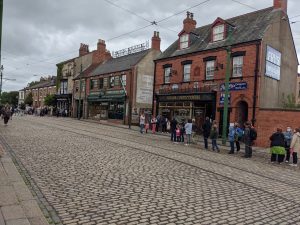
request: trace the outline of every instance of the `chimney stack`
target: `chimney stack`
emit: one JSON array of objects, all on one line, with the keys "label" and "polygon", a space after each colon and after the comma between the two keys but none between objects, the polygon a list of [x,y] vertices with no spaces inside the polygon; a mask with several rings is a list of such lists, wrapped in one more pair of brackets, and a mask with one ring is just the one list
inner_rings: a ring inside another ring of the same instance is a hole
[{"label": "chimney stack", "polygon": [[274,9],[281,9],[286,15],[287,13],[287,0],[274,0],[274,4],[273,5]]},{"label": "chimney stack", "polygon": [[81,56],[85,55],[89,53],[89,46],[85,44],[81,43],[80,45],[79,52],[79,56]]},{"label": "chimney stack", "polygon": [[154,49],[160,51],[160,46],[161,40],[159,36],[159,32],[155,31],[154,32],[154,36],[153,34],[151,45],[151,49]]},{"label": "chimney stack", "polygon": [[184,19],[183,24],[183,30],[187,33],[189,33],[196,28],[196,22],[193,18],[193,13],[192,13],[188,11],[187,12],[187,17]]},{"label": "chimney stack", "polygon": [[100,53],[105,53],[106,51],[106,45],[104,40],[100,39],[99,38],[97,45],[97,51],[102,52]]},{"label": "chimney stack", "polygon": [[102,63],[104,61],[112,58],[112,57],[109,51],[106,50],[106,45],[104,40],[98,38],[97,49],[96,51],[93,51],[92,62],[94,64]]}]

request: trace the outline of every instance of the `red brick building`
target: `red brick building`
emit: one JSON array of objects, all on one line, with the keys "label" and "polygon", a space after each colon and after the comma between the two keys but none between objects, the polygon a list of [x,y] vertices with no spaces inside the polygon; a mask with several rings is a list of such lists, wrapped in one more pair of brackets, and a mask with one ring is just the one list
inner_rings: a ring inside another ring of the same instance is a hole
[{"label": "red brick building", "polygon": [[[188,12],[183,24],[183,29],[178,35],[178,39],[162,53],[156,61],[154,96],[154,113],[162,114],[169,118],[174,117],[179,119],[195,118],[197,125],[201,126],[206,116],[219,122],[220,131],[222,131],[224,95],[224,84],[225,80],[227,49],[231,45],[230,63],[229,68],[230,72],[229,117],[228,122],[237,122],[241,124],[250,119],[258,129],[258,133],[265,128],[260,126],[262,117],[259,116],[261,109],[265,115],[266,109],[274,109],[282,107],[282,97],[290,94],[294,94],[296,89],[296,78],[298,61],[287,13],[287,0],[275,0],[272,7],[228,19],[218,18],[209,25],[196,28],[196,22],[193,18],[193,14]],[[258,137],[257,143],[261,145],[267,145],[268,135]],[[272,110],[267,111],[272,116]]]}]

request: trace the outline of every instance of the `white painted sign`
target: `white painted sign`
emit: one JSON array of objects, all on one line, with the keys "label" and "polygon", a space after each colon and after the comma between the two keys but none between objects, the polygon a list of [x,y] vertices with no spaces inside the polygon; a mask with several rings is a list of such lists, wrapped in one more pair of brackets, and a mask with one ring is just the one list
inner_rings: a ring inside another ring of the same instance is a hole
[{"label": "white painted sign", "polygon": [[280,80],[280,75],[281,57],[281,53],[275,49],[269,46],[267,46],[266,61],[266,71],[265,75],[269,77],[273,78],[277,80]]},{"label": "white painted sign", "polygon": [[137,103],[150,104],[152,104],[153,94],[153,76],[149,75],[141,75],[138,77],[137,86],[137,100],[136,98]]}]

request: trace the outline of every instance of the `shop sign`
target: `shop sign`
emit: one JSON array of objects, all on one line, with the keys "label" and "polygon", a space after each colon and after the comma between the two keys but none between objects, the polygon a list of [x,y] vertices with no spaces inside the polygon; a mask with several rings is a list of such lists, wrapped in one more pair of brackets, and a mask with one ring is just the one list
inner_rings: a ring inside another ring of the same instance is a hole
[{"label": "shop sign", "polygon": [[[225,95],[225,93],[221,93],[220,98],[220,105],[224,105]],[[230,106],[231,96],[229,92],[228,99],[228,103]]]},{"label": "shop sign", "polygon": [[210,101],[208,100],[213,100],[213,96],[211,95],[207,95],[203,94],[201,95],[177,95],[163,96],[159,96],[159,101],[194,101],[205,100]]},{"label": "shop sign", "polygon": [[[229,91],[237,91],[244,90],[248,88],[247,86],[247,82],[236,82],[232,83],[229,83]],[[225,83],[222,83],[220,86],[220,91],[225,91]]]},{"label": "shop sign", "polygon": [[107,92],[106,90],[106,95],[124,95],[124,90],[108,90]]}]

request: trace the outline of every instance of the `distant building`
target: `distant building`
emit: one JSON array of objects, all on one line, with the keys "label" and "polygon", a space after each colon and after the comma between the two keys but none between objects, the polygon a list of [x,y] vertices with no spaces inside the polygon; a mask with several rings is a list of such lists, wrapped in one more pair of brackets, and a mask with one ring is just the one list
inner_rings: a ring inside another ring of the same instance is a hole
[{"label": "distant building", "polygon": [[21,104],[24,103],[25,97],[25,89],[21,89],[23,90],[19,90],[18,103],[19,106]]}]

